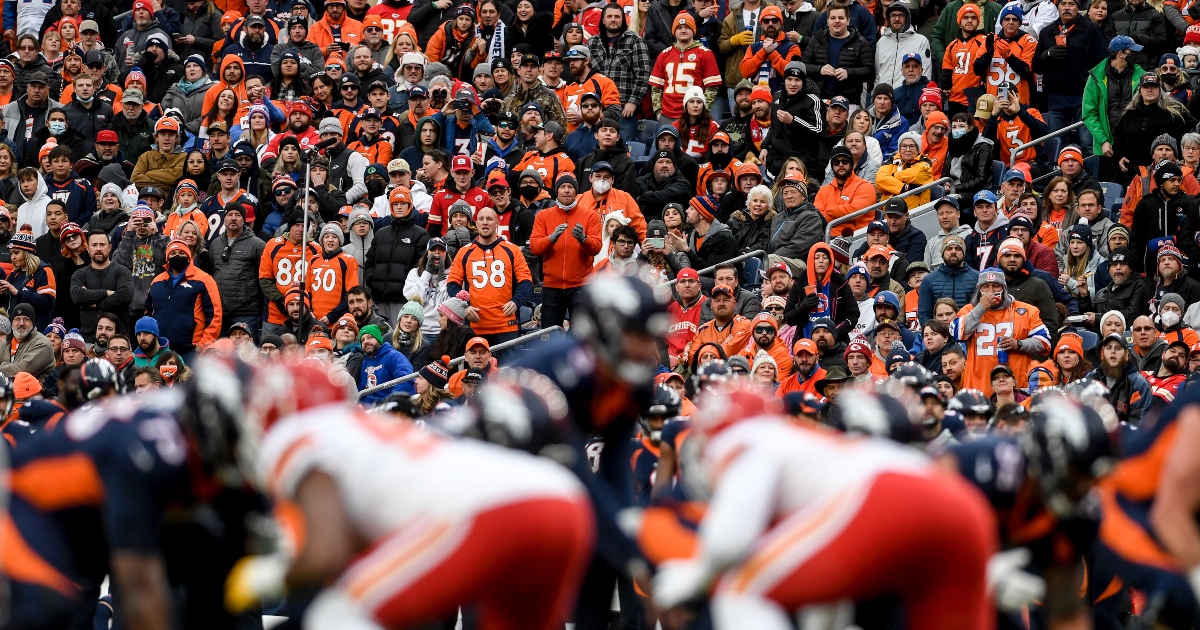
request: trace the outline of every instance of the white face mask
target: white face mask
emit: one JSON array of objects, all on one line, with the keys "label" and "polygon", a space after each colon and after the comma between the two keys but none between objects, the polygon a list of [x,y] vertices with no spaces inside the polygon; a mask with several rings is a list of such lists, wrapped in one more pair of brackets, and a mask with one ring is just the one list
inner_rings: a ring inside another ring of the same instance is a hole
[{"label": "white face mask", "polygon": [[593,192],[599,195],[605,194],[609,191],[611,187],[611,183],[605,180],[598,180],[592,182],[592,188]]},{"label": "white face mask", "polygon": [[1165,311],[1161,313],[1160,318],[1161,322],[1165,328],[1171,328],[1178,324],[1180,320],[1180,315],[1173,311]]}]

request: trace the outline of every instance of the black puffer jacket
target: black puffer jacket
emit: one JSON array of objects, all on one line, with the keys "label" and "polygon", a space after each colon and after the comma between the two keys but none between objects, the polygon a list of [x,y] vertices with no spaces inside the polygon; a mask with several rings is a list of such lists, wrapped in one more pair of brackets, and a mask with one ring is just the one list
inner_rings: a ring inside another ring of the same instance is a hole
[{"label": "black puffer jacket", "polygon": [[848,38],[841,48],[838,67],[846,70],[848,75],[846,80],[836,82],[836,89],[830,91],[825,89],[826,80],[831,78],[820,75],[820,71],[823,66],[830,63],[830,53],[828,28],[816,33],[806,46],[802,58],[808,78],[812,79],[821,89],[821,96],[827,99],[840,95],[846,97],[851,103],[857,103],[864,87],[873,84],[875,47],[854,28],[850,28]]},{"label": "black puffer jacket", "polygon": [[1132,37],[1134,41],[1144,47],[1142,51],[1134,53],[1133,59],[1146,70],[1156,69],[1161,54],[1168,51],[1170,42],[1168,26],[1165,16],[1148,3],[1144,2],[1138,7],[1128,4],[1121,10],[1112,12],[1109,19],[1117,36],[1124,35]]},{"label": "black puffer jacket", "polygon": [[[971,128],[961,139],[949,139],[947,166],[943,168],[943,176],[953,176],[953,190],[964,198],[972,197],[977,192],[991,186],[992,178],[993,142],[980,134],[977,129]],[[957,176],[951,175],[957,171]]]},{"label": "black puffer jacket", "polygon": [[637,174],[636,167],[629,155],[629,150],[624,140],[619,138],[617,144],[611,149],[605,150],[597,147],[579,161],[576,171],[582,183],[589,181],[594,163],[605,161],[612,166],[614,173],[614,187],[625,192],[632,194],[636,193]]},{"label": "black puffer jacket", "polygon": [[418,31],[418,44],[423,48],[427,45],[429,40],[437,29],[448,20],[454,19],[455,12],[459,6],[469,4],[468,0],[453,0],[445,9],[438,9],[434,4],[434,0],[419,0],[414,2],[408,20]]},{"label": "black puffer jacket", "polygon": [[222,233],[212,241],[211,251],[217,253],[212,262],[213,270],[212,275],[219,289],[223,311],[226,317],[241,315],[253,315],[261,312],[263,305],[263,295],[258,282],[258,268],[265,245],[264,241],[252,233],[250,229],[246,229],[230,244],[227,233]]},{"label": "black puffer jacket", "polygon": [[376,231],[372,245],[366,256],[365,263],[366,269],[365,278],[374,300],[381,303],[403,303],[407,301],[407,297],[403,295],[403,287],[409,270],[414,267],[425,252],[429,236],[427,232],[415,223],[414,213],[410,212],[405,218],[393,218],[388,226]]},{"label": "black puffer jacket", "polygon": [[749,216],[748,212],[743,209],[732,213],[729,223],[730,228],[738,244],[740,254],[760,249],[766,250],[768,241],[771,231],[772,222],[776,214],[775,209],[769,209],[766,214],[756,220]]}]

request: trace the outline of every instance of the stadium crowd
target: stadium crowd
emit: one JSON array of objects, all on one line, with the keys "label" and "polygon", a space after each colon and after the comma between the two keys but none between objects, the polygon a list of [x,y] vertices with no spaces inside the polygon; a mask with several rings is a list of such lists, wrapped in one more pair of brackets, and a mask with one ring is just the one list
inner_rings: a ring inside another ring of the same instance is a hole
[{"label": "stadium crowd", "polygon": [[[1116,421],[1129,428],[1165,416],[1200,362],[1200,2],[1079,0],[740,0],[415,0],[133,0],[5,2],[0,67],[0,343],[0,392],[15,402],[2,426],[11,445],[54,426],[101,393],[154,397],[192,383],[208,354],[261,365],[313,357],[362,407],[428,422],[466,406],[506,366],[534,360],[551,341],[514,342],[547,327],[595,336],[644,303],[587,289],[610,275],[643,282],[666,304],[667,326],[645,328],[656,403],[641,416],[691,417],[705,391],[729,380],[759,385],[791,417],[848,430],[842,391],[918,401],[926,408],[921,435],[906,439],[935,454],[988,436],[1020,434],[1039,400],[1083,380],[1100,384]],[[638,504],[648,508],[665,491],[683,438],[644,419],[629,471]],[[640,625],[641,566],[613,562],[626,628]],[[630,437],[598,421],[582,432],[612,441]],[[597,620],[607,612],[610,581],[592,589]],[[1119,603],[1099,590],[1089,602],[1132,610],[1126,587]],[[874,386],[890,380],[913,390],[879,395]],[[585,448],[600,475],[603,439]],[[667,572],[665,586],[682,590],[687,574]],[[1070,393],[1075,407],[1095,400],[1087,389]]]}]

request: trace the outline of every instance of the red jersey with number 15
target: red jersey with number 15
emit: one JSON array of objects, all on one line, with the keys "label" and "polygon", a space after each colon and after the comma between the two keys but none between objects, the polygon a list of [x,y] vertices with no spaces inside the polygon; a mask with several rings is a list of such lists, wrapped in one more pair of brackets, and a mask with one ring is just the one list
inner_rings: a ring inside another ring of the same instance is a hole
[{"label": "red jersey with number 15", "polygon": [[713,53],[703,45],[696,44],[683,51],[673,45],[662,52],[657,58],[648,82],[651,86],[663,89],[663,115],[672,119],[680,117],[683,111],[683,99],[686,92],[691,86],[700,86],[705,89],[720,86],[723,81]]}]

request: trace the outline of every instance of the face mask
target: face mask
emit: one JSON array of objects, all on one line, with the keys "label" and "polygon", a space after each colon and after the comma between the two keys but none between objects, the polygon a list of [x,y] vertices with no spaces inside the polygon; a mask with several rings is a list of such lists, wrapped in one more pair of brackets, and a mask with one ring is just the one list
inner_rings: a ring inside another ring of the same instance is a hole
[{"label": "face mask", "polygon": [[184,256],[175,256],[168,259],[168,267],[174,272],[178,273],[183,271],[189,266],[189,260]]},{"label": "face mask", "polygon": [[52,135],[57,136],[65,133],[67,125],[65,121],[51,121],[46,124]]},{"label": "face mask", "polygon": [[967,129],[955,129],[950,132],[953,139],[960,139],[967,133]]},{"label": "face mask", "polygon": [[1181,316],[1173,311],[1164,311],[1160,316],[1161,322],[1165,328],[1171,328],[1178,324]]},{"label": "face mask", "polygon": [[601,195],[605,194],[609,191],[611,187],[611,183],[607,181],[603,180],[600,180],[592,182],[592,189],[596,194]]},{"label": "face mask", "polygon": [[82,103],[85,104],[89,104],[93,101],[95,97],[94,96],[86,99],[78,98],[77,96],[77,100]]},{"label": "face mask", "polygon": [[387,184],[376,179],[374,179],[366,183],[366,186],[368,190],[368,194],[373,197],[378,197],[383,195]]},{"label": "face mask", "polygon": [[523,198],[531,199],[537,196],[540,192],[540,188],[536,186],[521,186],[519,190]]}]

